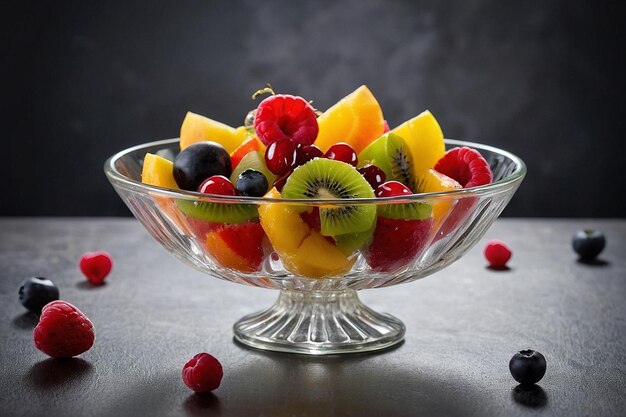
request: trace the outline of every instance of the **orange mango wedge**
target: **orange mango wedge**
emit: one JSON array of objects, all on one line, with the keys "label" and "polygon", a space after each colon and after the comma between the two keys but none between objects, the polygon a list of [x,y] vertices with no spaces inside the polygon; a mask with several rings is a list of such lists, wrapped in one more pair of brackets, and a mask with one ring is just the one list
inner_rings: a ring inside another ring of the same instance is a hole
[{"label": "orange mango wedge", "polygon": [[187,112],[182,124],[180,134],[180,148],[183,149],[194,143],[202,141],[213,141],[222,145],[227,151],[230,154],[247,138],[248,134],[247,130],[242,126],[235,128],[201,115],[190,112]]},{"label": "orange mango wedge", "polygon": [[361,86],[324,112],[318,119],[319,132],[315,144],[325,153],[329,147],[338,142],[346,142],[358,153],[373,141],[384,133],[384,122],[382,110],[377,100],[366,86]]}]

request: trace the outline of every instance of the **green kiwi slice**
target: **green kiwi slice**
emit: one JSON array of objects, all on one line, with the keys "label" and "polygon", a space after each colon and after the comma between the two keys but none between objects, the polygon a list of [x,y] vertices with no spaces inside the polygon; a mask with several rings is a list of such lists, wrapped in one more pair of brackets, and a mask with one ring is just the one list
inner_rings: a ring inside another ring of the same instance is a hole
[{"label": "green kiwi slice", "polygon": [[412,203],[385,203],[378,205],[377,213],[381,217],[392,219],[419,220],[425,219],[431,216],[432,212],[432,205],[429,203],[410,202]]},{"label": "green kiwi slice", "polygon": [[[322,158],[316,158],[295,169],[286,182],[281,192],[282,198],[299,199],[337,198],[341,199],[364,198],[374,198],[374,193],[370,185],[354,167],[341,161]],[[371,228],[376,219],[376,204],[359,204],[357,205],[340,205],[333,207],[320,207],[320,216],[321,234],[325,236],[334,236],[352,233],[364,232]]]},{"label": "green kiwi slice", "polygon": [[362,150],[358,157],[360,166],[372,163],[382,169],[385,173],[387,180],[393,180],[398,181],[404,184],[414,192],[417,192],[415,176],[411,154],[403,138],[393,133],[386,133]]},{"label": "green kiwi slice", "polygon": [[244,156],[233,171],[230,177],[231,182],[236,186],[237,181],[240,174],[247,169],[252,169],[264,174],[268,182],[268,192],[277,178],[267,167],[265,162],[264,153],[260,151],[251,151]]},{"label": "green kiwi slice", "polygon": [[180,199],[176,199],[176,204],[185,215],[201,220],[209,222],[233,224],[237,224],[255,220],[259,218],[257,205],[253,204],[229,203],[230,202],[217,203],[201,201],[200,202]]},{"label": "green kiwi slice", "polygon": [[350,233],[343,234],[334,236],[336,246],[347,256],[349,256],[369,243],[372,237],[375,230],[376,222],[372,222],[371,226],[368,230],[360,232]]}]

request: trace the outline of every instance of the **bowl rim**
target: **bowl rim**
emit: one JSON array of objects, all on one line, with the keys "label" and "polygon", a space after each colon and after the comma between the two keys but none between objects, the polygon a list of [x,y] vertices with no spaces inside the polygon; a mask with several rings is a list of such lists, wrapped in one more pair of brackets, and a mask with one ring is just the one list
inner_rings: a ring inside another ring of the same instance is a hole
[{"label": "bowl rim", "polygon": [[219,203],[266,203],[270,202],[293,203],[312,205],[344,204],[378,204],[394,202],[412,202],[424,200],[454,198],[482,195],[505,190],[512,186],[518,185],[525,176],[527,171],[526,165],[521,158],[510,152],[496,147],[475,142],[452,139],[444,139],[445,144],[455,146],[465,146],[479,150],[484,150],[507,157],[515,163],[515,169],[510,175],[497,181],[484,185],[456,190],[415,194],[380,198],[374,197],[370,198],[336,199],[321,198],[315,199],[296,199],[238,196],[229,196],[199,193],[194,191],[180,190],[145,184],[139,181],[129,178],[118,171],[115,167],[116,161],[128,154],[144,148],[169,145],[180,141],[178,137],[139,144],[122,150],[107,159],[104,164],[104,170],[107,177],[114,186],[119,186],[131,190],[166,197],[186,200]]}]

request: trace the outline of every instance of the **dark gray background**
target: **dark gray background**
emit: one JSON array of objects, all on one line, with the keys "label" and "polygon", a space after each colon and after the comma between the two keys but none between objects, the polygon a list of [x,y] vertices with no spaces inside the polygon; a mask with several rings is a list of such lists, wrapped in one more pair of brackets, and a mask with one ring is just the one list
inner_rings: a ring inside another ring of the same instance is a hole
[{"label": "dark gray background", "polygon": [[125,215],[129,213],[101,173],[104,159],[120,149],[148,141],[177,136],[185,111],[192,110],[232,125],[239,125],[247,111],[255,106],[249,94],[270,81],[278,91],[303,95],[323,110],[361,84],[367,84],[381,103],[387,120],[393,126],[428,108],[436,115],[447,137],[479,141],[505,148],[521,156],[528,163],[529,175],[503,215],[513,216],[556,216],[623,217],[624,112],[623,2],[545,1],[541,2],[364,0],[279,2],[251,0],[238,2],[186,1],[155,3],[147,1],[102,2],[84,1],[20,1],[1,5],[2,57],[0,72],[4,161],[0,166],[5,191],[0,204],[0,215]]}]

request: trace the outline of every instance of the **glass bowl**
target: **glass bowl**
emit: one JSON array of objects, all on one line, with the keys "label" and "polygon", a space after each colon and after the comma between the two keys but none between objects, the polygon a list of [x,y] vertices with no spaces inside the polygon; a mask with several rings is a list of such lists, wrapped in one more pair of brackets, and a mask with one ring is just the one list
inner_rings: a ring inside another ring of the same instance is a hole
[{"label": "glass bowl", "polygon": [[[105,173],[119,195],[152,236],[170,252],[184,263],[211,276],[237,283],[280,290],[278,300],[268,309],[241,318],[234,326],[234,338],[247,345],[261,349],[317,355],[370,351],[386,348],[402,341],[405,331],[404,323],[393,316],[370,309],[359,300],[356,291],[406,283],[428,276],[456,261],[479,240],[509,202],[525,175],[526,168],[522,160],[508,152],[490,146],[455,140],[446,140],[446,147],[466,146],[478,150],[489,163],[495,180],[487,185],[453,191],[377,199],[322,199],[294,200],[244,197],[214,196],[141,184],[142,163],[146,153],[157,153],[173,157],[179,150],[178,138],[139,145],[122,151],[105,161]],[[422,204],[430,209],[430,216],[422,220],[383,222],[379,216],[368,236],[351,239],[339,250],[332,240],[312,230],[297,213],[316,207],[327,210],[351,210],[358,206],[376,207],[379,213],[381,205]],[[227,214],[236,211],[251,213],[253,220],[231,222]]]}]

